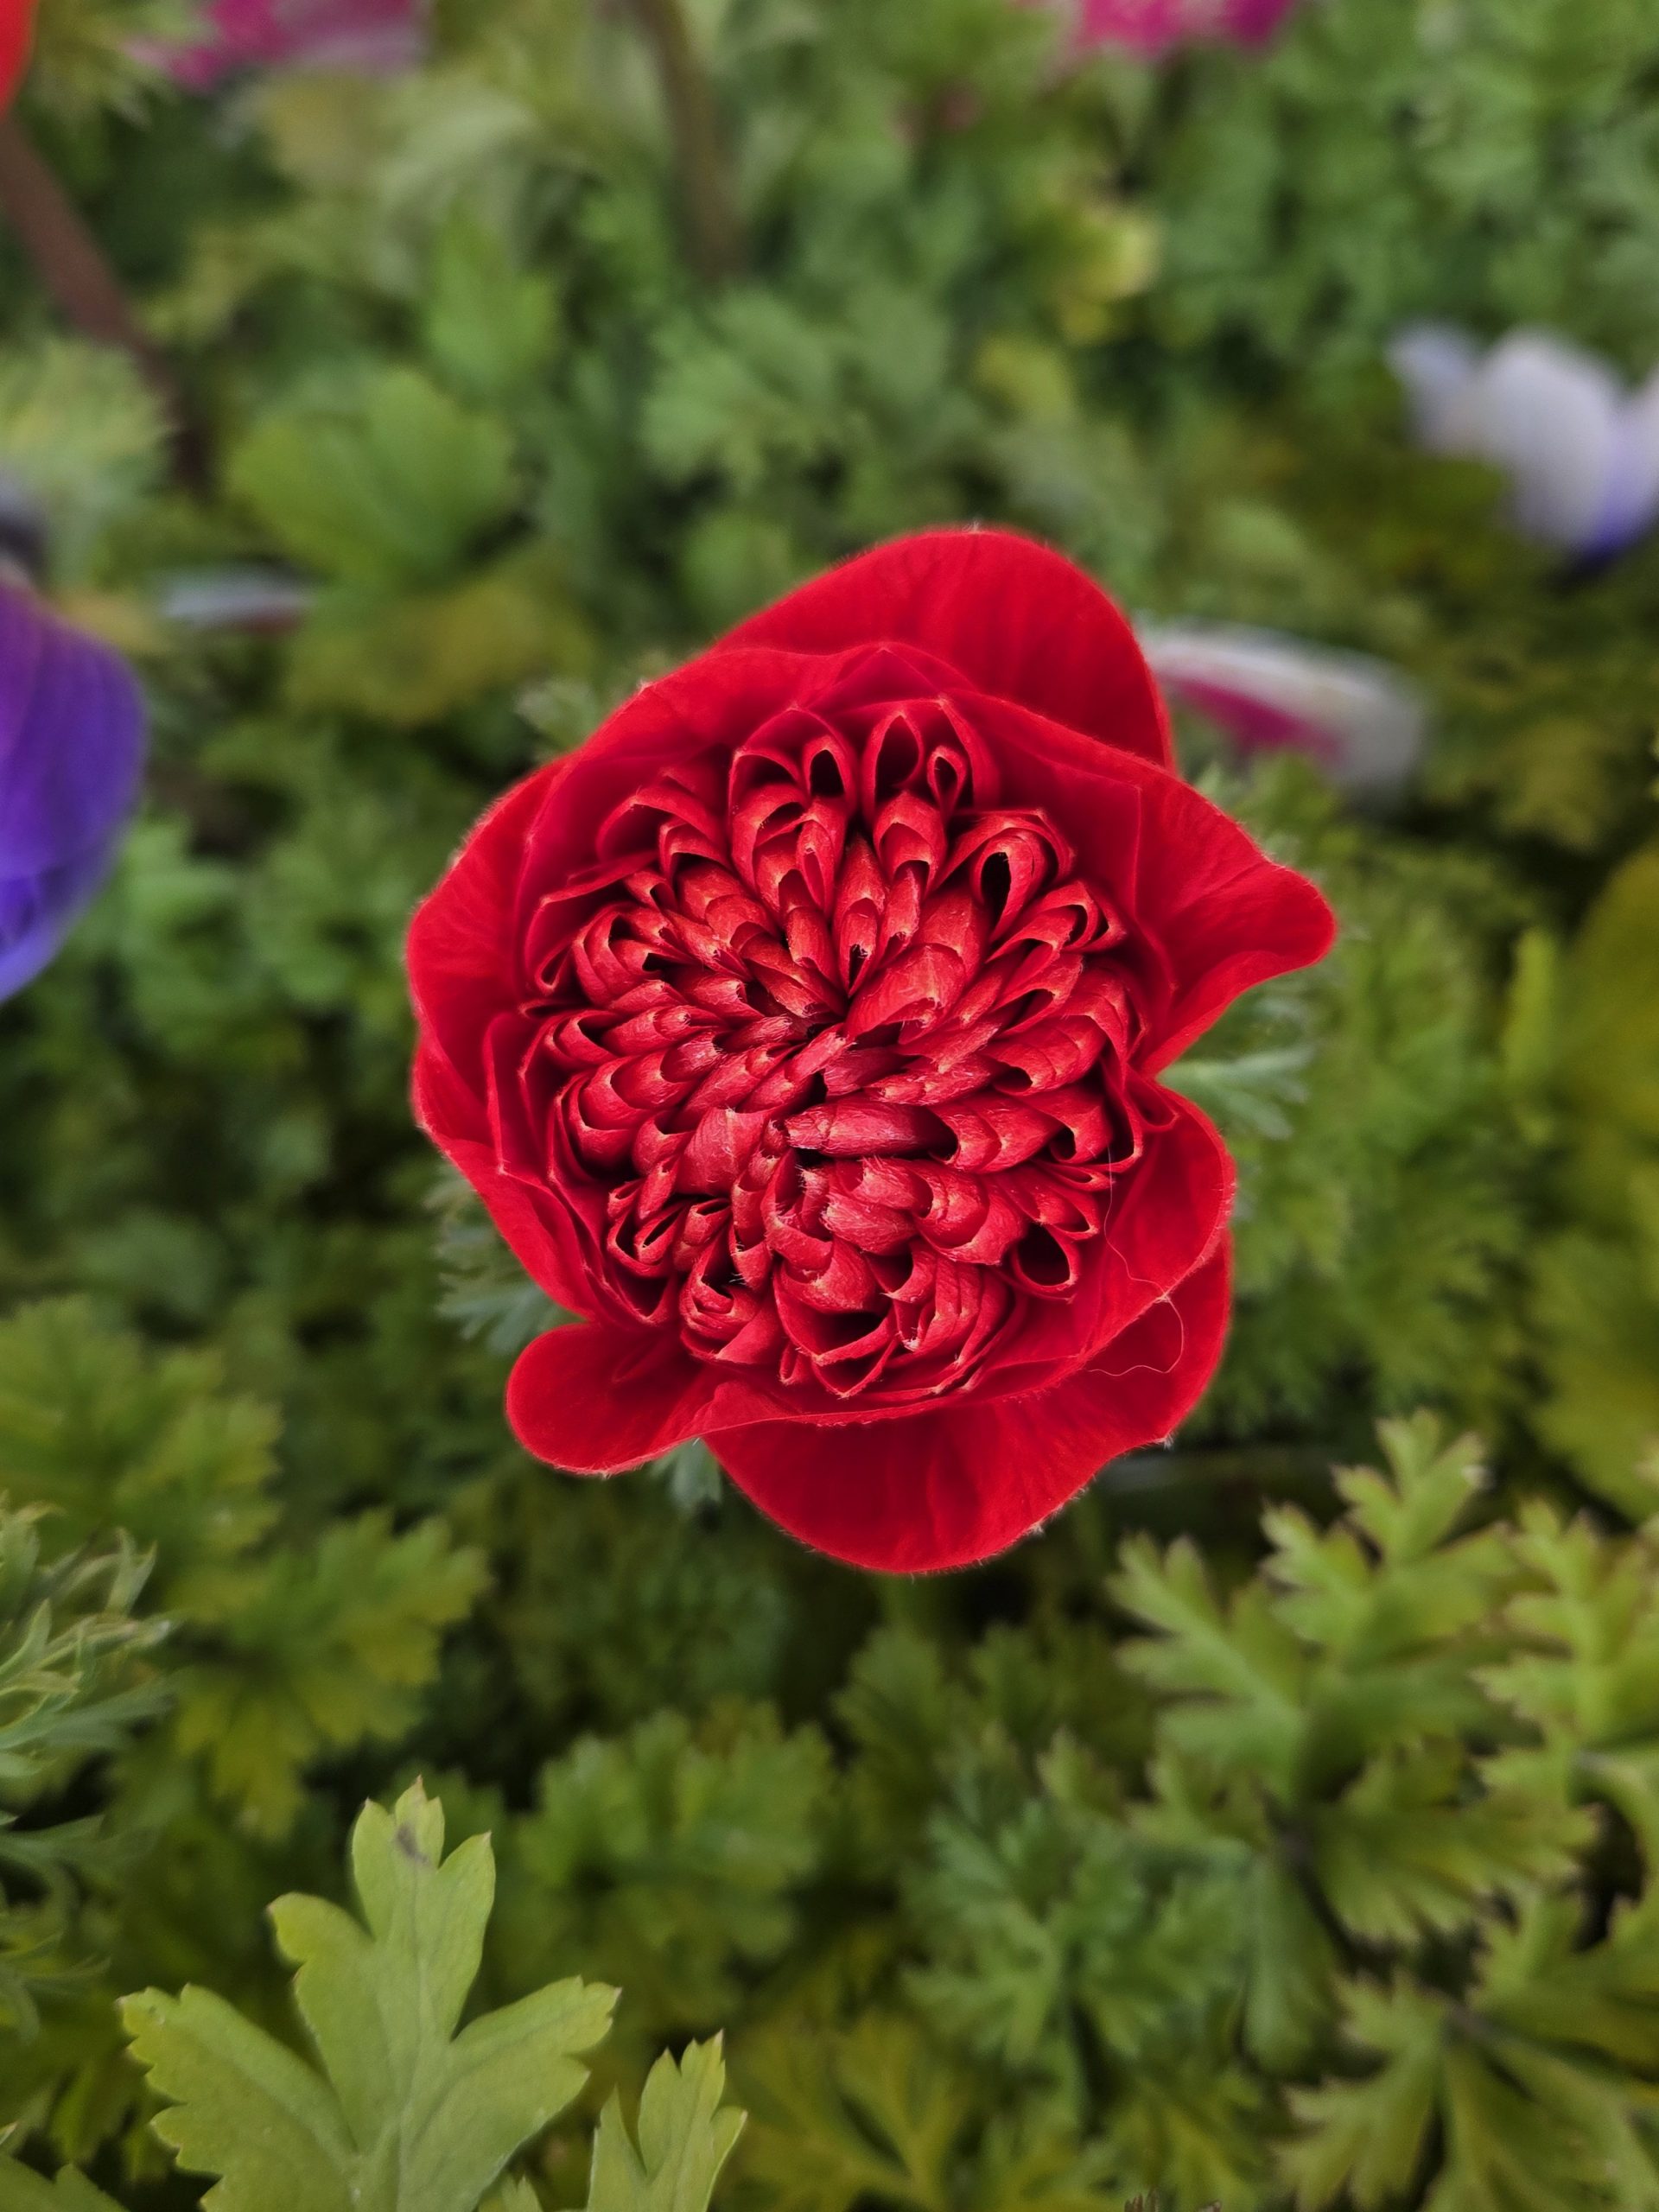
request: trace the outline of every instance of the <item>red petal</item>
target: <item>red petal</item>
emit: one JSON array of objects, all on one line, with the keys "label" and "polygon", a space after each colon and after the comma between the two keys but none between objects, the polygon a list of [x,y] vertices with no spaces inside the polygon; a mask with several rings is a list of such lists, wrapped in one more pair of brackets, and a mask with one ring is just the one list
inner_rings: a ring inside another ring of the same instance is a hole
[{"label": "red petal", "polygon": [[1337,919],[1322,893],[1306,876],[1267,859],[1243,828],[1185,784],[1173,778],[1150,790],[1141,854],[1140,917],[1156,935],[1173,969],[1176,995],[1160,1034],[1147,1038],[1140,1062],[1150,1073],[1170,1065],[1246,988],[1325,958],[1337,937]]},{"label": "red petal", "polygon": [[1306,877],[1267,858],[1243,828],[1177,776],[1123,755],[1105,755],[1054,722],[1002,701],[983,697],[963,703],[998,755],[1011,798],[1048,811],[1078,851],[1084,874],[1120,902],[1129,925],[1124,953],[1132,956],[1137,937],[1155,950],[1167,970],[1160,1005],[1145,1004],[1151,1024],[1135,1059],[1149,1073],[1169,1065],[1247,988],[1324,957],[1335,938],[1336,920],[1320,892]]},{"label": "red petal", "polygon": [[1044,1300],[1032,1309],[1001,1364],[986,1375],[984,1387],[1003,1396],[1020,1393],[1085,1363],[1090,1367],[1198,1270],[1222,1241],[1236,1180],[1232,1160],[1213,1124],[1187,1100],[1149,1084],[1143,1089],[1149,1116],[1144,1157],[1118,1183],[1096,1197],[1096,1217],[1104,1217],[1103,1234],[1077,1241],[1078,1281],[1066,1297]]},{"label": "red petal", "polygon": [[484,1092],[480,1045],[490,1023],[502,1009],[518,1003],[522,949],[514,912],[531,834],[552,785],[570,764],[556,760],[511,788],[479,821],[446,874],[416,911],[409,932],[406,954],[412,999],[423,1034],[447,1058],[479,1098],[481,1116]]},{"label": "red petal", "polygon": [[5,0],[0,6],[0,111],[4,109],[23,74],[29,51],[35,0]]},{"label": "red petal", "polygon": [[479,1194],[506,1242],[539,1287],[565,1309],[581,1313],[593,1300],[579,1230],[558,1198],[500,1169],[485,1113],[450,1063],[436,1050],[423,1042],[416,1059],[412,1090],[415,1118]]},{"label": "red petal", "polygon": [[1116,1341],[1088,1370],[1047,1391],[988,1403],[963,1400],[950,1408],[874,1422],[821,1425],[769,1421],[704,1436],[735,1483],[772,1519],[810,1546],[855,1566],[885,1572],[927,1572],[963,1567],[992,1556],[1030,1532],[1073,1496],[1107,1460],[1165,1439],[1191,1409],[1212,1375],[1223,1345],[1228,1310],[1229,1255],[1224,1241],[1208,1262]]},{"label": "red petal", "polygon": [[520,1442],[537,1457],[573,1472],[612,1473],[639,1464],[697,1434],[707,1394],[702,1371],[671,1336],[591,1323],[555,1329],[539,1337],[518,1357],[505,1394],[508,1419]]},{"label": "red petal", "polygon": [[807,584],[732,631],[723,645],[768,645],[823,654],[878,641],[915,645],[947,661],[977,689],[1017,701],[1065,725],[1162,766],[1173,760],[1166,712],[1134,633],[1121,612],[1082,571],[1054,551],[1009,531],[956,529],[923,532],[877,547]]}]

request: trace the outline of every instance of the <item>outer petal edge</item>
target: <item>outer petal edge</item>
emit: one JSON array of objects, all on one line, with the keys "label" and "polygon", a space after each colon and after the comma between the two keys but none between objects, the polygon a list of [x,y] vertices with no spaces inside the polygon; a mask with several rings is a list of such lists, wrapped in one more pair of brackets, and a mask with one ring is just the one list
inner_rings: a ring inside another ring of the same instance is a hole
[{"label": "outer petal edge", "polygon": [[776,1421],[705,1434],[705,1441],[735,1483],[766,1515],[810,1547],[855,1567],[886,1573],[938,1572],[979,1563],[1032,1532],[1076,1494],[1107,1460],[1168,1437],[1203,1393],[1221,1356],[1229,1312],[1230,1247],[1224,1238],[1205,1264],[1081,1373],[1045,1392],[868,1426],[858,1433]]}]

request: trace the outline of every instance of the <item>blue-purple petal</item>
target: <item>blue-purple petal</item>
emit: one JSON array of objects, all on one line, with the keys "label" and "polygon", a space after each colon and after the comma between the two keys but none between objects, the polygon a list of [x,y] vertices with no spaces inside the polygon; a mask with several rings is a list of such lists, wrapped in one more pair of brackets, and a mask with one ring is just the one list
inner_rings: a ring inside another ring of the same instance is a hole
[{"label": "blue-purple petal", "polygon": [[137,686],[118,654],[56,620],[22,589],[0,585],[0,1000],[14,994],[41,970],[105,877],[137,797],[143,763],[144,717]]}]

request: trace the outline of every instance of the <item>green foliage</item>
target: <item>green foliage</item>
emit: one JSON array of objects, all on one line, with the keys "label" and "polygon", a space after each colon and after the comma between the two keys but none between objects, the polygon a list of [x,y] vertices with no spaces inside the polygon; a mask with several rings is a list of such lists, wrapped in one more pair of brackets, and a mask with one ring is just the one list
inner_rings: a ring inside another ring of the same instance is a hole
[{"label": "green foliage", "polygon": [[1482,969],[1507,918],[1509,887],[1479,868],[1426,867],[1419,853],[1372,848],[1333,816],[1299,762],[1230,797],[1274,849],[1319,875],[1344,915],[1344,935],[1329,962],[1313,975],[1243,1001],[1172,1077],[1216,1116],[1240,1162],[1241,1197],[1236,1209],[1238,1317],[1231,1354],[1202,1425],[1239,1432],[1267,1428],[1290,1412],[1336,1432],[1344,1379],[1363,1371],[1369,1405],[1398,1409],[1433,1395],[1488,1422],[1513,1394],[1512,1368],[1523,1340],[1516,1281],[1538,1154],[1502,1082]]},{"label": "green foliage", "polygon": [[38,11],[29,95],[45,110],[81,120],[105,107],[130,113],[141,112],[156,82],[146,48],[149,41],[179,40],[188,36],[197,18],[196,0],[51,0]]},{"label": "green foliage", "polygon": [[359,388],[267,415],[232,459],[231,490],[250,505],[285,552],[333,580],[370,586],[433,582],[454,569],[481,529],[501,515],[508,495],[510,457],[502,432],[486,416],[473,415],[413,369],[391,366],[365,377]]},{"label": "green foliage", "polygon": [[168,1624],[133,1618],[149,1567],[124,1537],[105,1550],[63,1553],[48,1561],[42,1557],[42,1509],[16,1510],[0,1504],[0,2018],[10,2032],[30,2039],[39,2032],[38,1995],[72,1986],[78,1966],[74,1924],[82,1885],[107,1878],[119,1865],[99,1812],[62,1815],[63,1799],[94,1762],[121,1748],[137,1728],[161,1711],[165,1695],[147,1662]]},{"label": "green foliage", "polygon": [[156,1596],[174,1616],[181,1650],[170,1732],[179,1752],[206,1757],[213,1785],[254,1826],[279,1834],[298,1811],[304,1767],[321,1753],[404,1733],[416,1709],[410,1696],[432,1676],[440,1633],[466,1612],[481,1585],[482,1563],[429,1521],[395,1535],[385,1512],[370,1512],[286,1541],[271,1490],[276,1420],[256,1401],[225,1395],[212,1356],[184,1351],[148,1359],[134,1339],[102,1329],[88,1306],[70,1301],[25,1309],[0,1327],[0,1479],[53,1510],[57,1527],[81,1540],[117,1529],[154,1550]]},{"label": "green foliage", "polygon": [[514,1825],[500,1933],[515,1980],[529,1964],[570,1955],[576,1945],[636,1995],[652,2025],[665,2030],[715,2024],[738,1999],[743,1974],[779,1959],[800,1936],[798,1892],[819,1860],[829,1778],[825,1747],[815,1730],[782,1738],[770,1712],[716,1711],[702,1745],[680,1715],[664,1713],[612,1742],[585,1739],[539,1777],[536,1808]]},{"label": "green foliage", "polygon": [[82,582],[99,541],[154,496],[162,474],[163,426],[156,400],[124,356],[54,336],[9,351],[0,367],[0,448],[6,472],[52,517],[50,554],[54,575],[67,582]]},{"label": "green foliage", "polygon": [[1659,1436],[1659,1024],[1655,1019],[1655,923],[1659,920],[1659,849],[1649,846],[1633,855],[1608,881],[1565,958],[1551,962],[1543,1014],[1545,1064],[1541,1085],[1558,1135],[1565,1214],[1541,1257],[1535,1293],[1551,1389],[1541,1419],[1546,1432],[1596,1489],[1628,1511],[1643,1513],[1651,1494],[1631,1472],[1631,1462]]},{"label": "green foliage", "polygon": [[124,2012],[137,2058],[169,2105],[156,2125],[186,2170],[220,2176],[219,2202],[249,2208],[284,2201],[295,2188],[316,2206],[382,2205],[410,2212],[473,2212],[510,2158],[572,2100],[586,2076],[574,2059],[604,2035],[615,1993],[568,1980],[455,2031],[480,1961],[494,1886],[488,1842],[474,1838],[442,1860],[442,1810],[416,1786],[391,1813],[367,1806],[352,1834],[352,1869],[367,1930],[326,1900],[295,1895],[277,1901],[270,1913],[279,1948],[296,1966],[295,1999],[324,2067],[326,2081],[207,1991],[188,1989],[176,1999],[153,1990],[128,1999]]},{"label": "green foliage", "polygon": [[50,2181],[10,2159],[0,2164],[0,2203],[10,2212],[119,2212],[113,2201],[73,2169],[64,2168]]},{"label": "green foliage", "polygon": [[[176,1998],[152,1989],[126,1999],[123,2010],[136,2057],[165,2103],[152,2125],[185,2171],[218,2177],[203,2202],[227,2212],[270,2212],[298,2198],[311,2212],[360,2206],[391,2212],[477,2212],[506,2167],[579,2093],[587,2074],[577,2060],[607,2034],[616,1992],[569,1978],[459,2025],[480,1963],[495,1885],[489,1840],[476,1836],[444,1858],[442,1809],[416,1783],[391,1810],[367,1804],[352,1831],[351,1861],[362,1922],[321,1897],[289,1895],[270,1908],[278,1948],[296,1967],[294,1999],[322,2072],[207,1989],[188,1987]],[[645,2083],[634,2142],[613,2097],[601,2115],[594,2143],[589,2212],[702,2212],[743,2121],[721,2106],[725,2072],[715,2043],[660,2060]],[[69,2169],[51,2186],[9,2161],[0,2163],[0,2206],[108,2203]],[[505,2202],[537,2203],[533,2191],[510,2183]]]},{"label": "green foliage", "polygon": [[721,2105],[725,2075],[716,2043],[690,2046],[679,2063],[665,2054],[651,2069],[640,2101],[635,2142],[613,2096],[602,2111],[594,2144],[588,2212],[704,2212],[716,2180],[742,2129],[743,2115]]},{"label": "green foliage", "polygon": [[[54,588],[139,660],[155,732],[149,794],[109,890],[52,969],[0,1022],[0,1811],[2,2207],[181,2204],[114,2003],[149,1986],[140,2041],[228,2204],[267,2155],[247,2101],[276,2089],[321,2164],[308,2202],[426,2110],[480,2019],[387,1998],[410,1957],[388,1920],[341,1916],[337,1868],[355,1808],[440,1771],[458,1853],[397,1854],[398,1880],[459,1899],[496,1835],[502,1882],[476,1999],[507,2017],[572,1973],[628,1990],[588,2095],[499,2181],[489,2177],[559,2085],[508,2063],[460,2115],[487,2146],[454,2185],[499,2211],[683,2212],[731,2151],[715,2031],[754,2115],[722,2185],[744,2212],[1116,2212],[1137,2190],[1226,2212],[1643,2212],[1656,2203],[1653,1857],[1659,1837],[1659,1222],[1653,728],[1656,543],[1573,575],[1509,534],[1491,473],[1412,454],[1380,349],[1402,317],[1548,321],[1644,374],[1658,348],[1653,25],[1642,0],[1306,0],[1271,49],[1064,64],[1049,11],[1000,0],[687,0],[739,232],[731,279],[710,283],[688,253],[689,178],[635,10],[588,0],[437,0],[430,65],[385,81],[294,71],[188,98],[131,52],[162,0],[48,0],[22,116],[107,250],[186,395],[199,474],[175,482],[156,400],[124,360],[68,337],[10,236],[0,238],[0,463],[48,512]],[[690,1449],[625,1484],[572,1483],[523,1459],[500,1416],[506,1362],[554,1313],[410,1127],[402,942],[411,910],[483,804],[729,620],[871,538],[950,518],[1008,521],[1054,539],[1136,611],[1266,624],[1397,662],[1430,702],[1427,755],[1393,813],[1347,812],[1300,761],[1236,762],[1194,721],[1177,734],[1185,763],[1338,905],[1343,939],[1319,971],[1246,999],[1172,1076],[1222,1124],[1240,1165],[1235,1323],[1222,1375],[1172,1451],[1137,1454],[1008,1560],[940,1584],[878,1586],[799,1553]],[[230,563],[292,572],[313,596],[291,632],[202,634],[162,619],[169,576]],[[322,2069],[299,2058],[258,1913],[279,1891],[333,1897],[282,1911]]]},{"label": "green foliage", "polygon": [[1236,337],[1282,360],[1365,356],[1404,315],[1432,315],[1497,327],[1534,321],[1570,328],[1645,372],[1659,343],[1652,302],[1628,281],[1659,238],[1659,194],[1654,177],[1655,119],[1643,89],[1659,54],[1659,33],[1642,0],[1610,0],[1589,12],[1566,0],[1478,0],[1452,10],[1411,0],[1399,7],[1316,6],[1264,67],[1206,73],[1168,138],[1146,129],[1143,143],[1165,175],[1168,277],[1160,306],[1181,339]]},{"label": "green foliage", "polygon": [[[1149,1758],[1118,1780],[1063,1733],[1028,1767],[990,1736],[961,1770],[909,1895],[931,1961],[905,1977],[911,1998],[949,2046],[1027,2084],[1027,2105],[1101,2132],[1125,2179],[1153,2170],[1185,2201],[1258,2202],[1270,2178],[1262,2154],[1277,2131],[1273,2084],[1305,2076],[1338,2020],[1360,2079],[1336,2076],[1290,2099],[1300,2125],[1285,2155],[1303,2204],[1392,2202],[1426,2164],[1431,2118],[1442,2128],[1435,2204],[1638,2204],[1653,2186],[1644,2081],[1652,2063],[1652,1892],[1644,1865],[1602,1933],[1586,1922],[1592,1800],[1645,1819],[1646,1649],[1659,1597],[1646,1534],[1612,1542],[1540,1503],[1510,1523],[1465,1526],[1481,1496],[1476,1454],[1421,1419],[1385,1430],[1389,1466],[1341,1474],[1342,1517],[1325,1528],[1288,1506],[1268,1510],[1263,1566],[1224,1600],[1192,1544],[1126,1543],[1113,1587],[1117,1602],[1155,1632],[1122,1654],[1156,1700]],[[913,2179],[885,2184],[884,2202],[955,2202]]]}]

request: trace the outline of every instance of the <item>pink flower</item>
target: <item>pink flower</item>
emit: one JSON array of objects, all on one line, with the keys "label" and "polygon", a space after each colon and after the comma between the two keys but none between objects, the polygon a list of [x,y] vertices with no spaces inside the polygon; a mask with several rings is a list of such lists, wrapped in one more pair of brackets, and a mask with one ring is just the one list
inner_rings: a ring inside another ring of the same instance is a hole
[{"label": "pink flower", "polygon": [[226,76],[244,70],[291,66],[350,71],[368,74],[390,73],[417,63],[425,48],[426,0],[213,0],[207,15],[209,35],[189,47],[152,51],[152,57],[179,82],[196,91],[207,90]]},{"label": "pink flower", "polygon": [[1060,0],[1065,13],[1071,19],[1073,43],[1082,49],[1106,45],[1154,57],[1194,41],[1214,40],[1244,46],[1260,45],[1270,39],[1297,0]]},{"label": "pink flower", "polygon": [[1213,724],[1245,755],[1291,749],[1310,760],[1339,788],[1360,797],[1384,798],[1408,781],[1424,744],[1426,714],[1423,700],[1395,670],[1368,656],[1317,645],[1276,632],[1236,625],[1188,621],[1140,626],[1140,643],[1164,692]]}]

